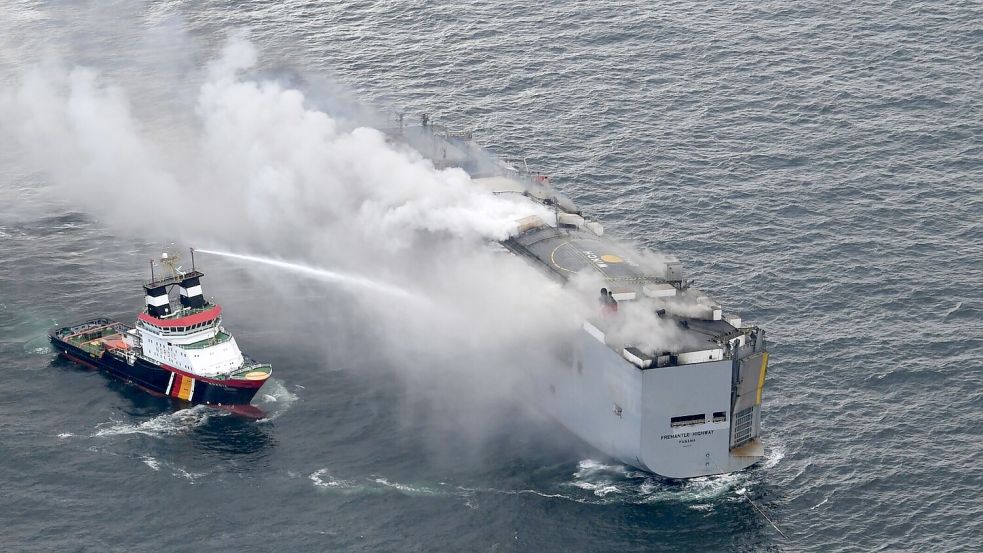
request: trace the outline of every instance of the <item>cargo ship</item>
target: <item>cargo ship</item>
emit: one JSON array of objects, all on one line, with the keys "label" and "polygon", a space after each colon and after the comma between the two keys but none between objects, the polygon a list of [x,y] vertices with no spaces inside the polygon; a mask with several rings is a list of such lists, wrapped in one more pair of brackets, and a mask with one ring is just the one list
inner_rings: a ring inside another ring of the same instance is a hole
[{"label": "cargo ship", "polygon": [[[145,307],[132,326],[105,316],[52,330],[49,339],[59,354],[78,364],[101,370],[154,394],[171,398],[180,403],[209,405],[249,417],[262,417],[265,413],[249,403],[272,374],[271,365],[257,362],[242,354],[234,337],[222,326],[222,306],[209,302],[202,293],[201,280],[204,274],[194,268],[194,250],[191,250],[192,270],[182,272],[176,256],[165,252],[158,261],[150,260],[151,279],[144,285]],[[155,274],[155,263],[165,271],[159,278]]]},{"label": "cargo ship", "polygon": [[[532,173],[523,158],[500,157],[477,144],[470,131],[454,131],[423,116],[420,125],[407,125],[401,113],[385,131],[391,141],[411,146],[440,169],[459,168],[470,174],[472,184],[496,194],[524,195],[539,214],[517,220],[513,235],[494,246],[531,264],[575,294],[585,295],[583,283],[591,282],[590,295],[601,292],[595,316],[586,318],[557,355],[554,365],[533,369],[521,394],[587,443],[626,464],[670,478],[689,478],[740,471],[764,459],[764,447],[761,437],[762,396],[769,357],[764,330],[728,311],[686,277],[681,261],[672,254],[651,252],[605,234],[603,225],[554,188],[548,175]],[[552,216],[543,218],[543,205]]]}]

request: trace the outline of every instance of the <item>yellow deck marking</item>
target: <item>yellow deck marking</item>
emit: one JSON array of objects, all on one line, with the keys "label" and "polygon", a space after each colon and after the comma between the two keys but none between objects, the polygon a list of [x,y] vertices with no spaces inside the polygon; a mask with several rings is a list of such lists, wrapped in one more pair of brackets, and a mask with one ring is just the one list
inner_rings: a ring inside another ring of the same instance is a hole
[{"label": "yellow deck marking", "polygon": [[553,266],[561,270],[573,273],[576,272],[561,266],[555,261],[555,254],[558,249],[564,246],[569,244],[569,241],[560,244],[555,247],[552,251],[550,255],[550,260]]},{"label": "yellow deck marking", "polygon": [[759,379],[757,387],[756,405],[760,405],[761,401],[761,397],[767,369],[768,359],[768,352],[763,352],[762,363],[761,369],[759,375]]},{"label": "yellow deck marking", "polygon": [[269,373],[262,371],[252,371],[243,376],[247,380],[261,380],[266,379],[269,375]]},{"label": "yellow deck marking", "polygon": [[611,254],[600,255],[600,259],[606,263],[621,263],[624,261],[619,256]]}]

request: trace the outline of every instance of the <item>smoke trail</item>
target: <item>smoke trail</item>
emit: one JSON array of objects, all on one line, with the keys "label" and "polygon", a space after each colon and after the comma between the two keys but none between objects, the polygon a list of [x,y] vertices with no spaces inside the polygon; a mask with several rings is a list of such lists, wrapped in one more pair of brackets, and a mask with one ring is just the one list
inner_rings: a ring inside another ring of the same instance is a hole
[{"label": "smoke trail", "polygon": [[355,275],[341,273],[308,265],[258,256],[204,249],[195,249],[196,252],[214,255],[267,265],[327,281],[337,282],[344,285],[362,287],[367,288],[401,298],[413,299],[418,298],[403,289],[389,284],[383,283]]},{"label": "smoke trail", "polygon": [[[555,362],[593,306],[593,297],[562,287],[523,260],[485,246],[517,233],[517,221],[533,214],[548,221],[554,213],[523,195],[492,195],[461,169],[445,168],[372,128],[349,123],[316,104],[290,83],[259,76],[258,53],[249,41],[233,36],[210,64],[181,78],[147,69],[129,74],[118,69],[118,57],[95,54],[88,60],[104,60],[109,68],[72,66],[73,51],[64,64],[33,64],[20,59],[18,73],[0,84],[0,143],[18,145],[12,164],[25,174],[37,174],[53,200],[92,213],[115,230],[170,242],[221,244],[232,251],[198,251],[276,268],[337,285],[346,293],[310,293],[298,278],[265,283],[269,292],[236,307],[241,317],[262,313],[266,326],[279,332],[317,337],[302,344],[337,366],[380,367],[404,385],[412,418],[433,418],[433,425],[453,424],[474,446],[498,424],[509,424],[515,414],[515,390],[528,385],[529,375]],[[434,439],[435,449],[443,449],[447,437]],[[473,448],[453,447],[453,455]]]}]

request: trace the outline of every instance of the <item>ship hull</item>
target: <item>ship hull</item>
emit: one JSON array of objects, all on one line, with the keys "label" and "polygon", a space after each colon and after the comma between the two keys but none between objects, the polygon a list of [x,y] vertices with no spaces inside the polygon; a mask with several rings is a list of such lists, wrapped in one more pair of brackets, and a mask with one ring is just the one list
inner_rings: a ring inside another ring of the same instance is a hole
[{"label": "ship hull", "polygon": [[[729,359],[683,366],[640,369],[584,331],[574,341],[572,358],[540,373],[533,387],[535,404],[573,433],[598,450],[628,465],[666,477],[681,479],[736,472],[763,460],[764,450],[759,438],[760,402],[757,386],[747,389],[731,386],[735,380],[762,383],[767,357],[763,351],[753,352],[737,362]],[[705,423],[673,427],[673,416],[706,414]]]},{"label": "ship hull", "polygon": [[[247,407],[262,385],[264,381],[219,381],[187,374],[172,368],[151,363],[141,358],[136,358],[132,364],[123,359],[105,352],[97,356],[52,335],[50,341],[61,356],[78,364],[104,371],[121,380],[132,383],[151,393],[194,404],[203,404],[221,407]],[[250,409],[230,409],[248,414]]]}]

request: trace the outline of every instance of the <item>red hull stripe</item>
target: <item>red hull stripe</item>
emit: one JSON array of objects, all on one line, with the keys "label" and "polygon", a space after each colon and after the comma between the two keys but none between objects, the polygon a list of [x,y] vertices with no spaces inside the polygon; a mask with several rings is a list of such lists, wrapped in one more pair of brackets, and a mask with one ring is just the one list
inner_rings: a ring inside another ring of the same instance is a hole
[{"label": "red hull stripe", "polygon": [[214,379],[198,375],[194,375],[165,364],[159,365],[165,369],[174,372],[176,375],[172,389],[179,389],[179,382],[178,378],[192,378],[196,380],[236,388],[260,388],[266,381],[266,379],[262,380],[226,379]]},{"label": "red hull stripe", "polygon": [[219,317],[221,313],[221,307],[216,305],[212,308],[193,315],[172,319],[160,319],[152,316],[146,313],[139,313],[138,319],[155,326],[166,328],[188,326],[213,320]]},{"label": "red hull stripe", "polygon": [[183,376],[179,374],[175,374],[172,386],[171,387],[169,395],[173,397],[178,397],[178,394],[181,387]]}]

